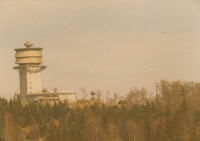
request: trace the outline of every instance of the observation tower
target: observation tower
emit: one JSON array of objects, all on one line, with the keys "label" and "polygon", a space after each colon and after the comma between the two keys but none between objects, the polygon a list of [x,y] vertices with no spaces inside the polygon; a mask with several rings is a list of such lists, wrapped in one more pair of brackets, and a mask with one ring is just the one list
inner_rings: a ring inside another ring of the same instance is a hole
[{"label": "observation tower", "polygon": [[28,101],[28,96],[34,94],[40,94],[44,92],[42,92],[41,77],[41,71],[45,69],[47,67],[43,65],[40,65],[43,63],[42,58],[42,49],[44,48],[37,48],[33,47],[32,48],[33,44],[29,42],[27,42],[23,45],[27,47],[25,48],[19,48],[15,49],[16,53],[15,56],[16,60],[15,64],[18,64],[18,66],[14,66],[13,69],[18,71],[19,72],[20,82],[20,97],[22,102],[24,102]]}]

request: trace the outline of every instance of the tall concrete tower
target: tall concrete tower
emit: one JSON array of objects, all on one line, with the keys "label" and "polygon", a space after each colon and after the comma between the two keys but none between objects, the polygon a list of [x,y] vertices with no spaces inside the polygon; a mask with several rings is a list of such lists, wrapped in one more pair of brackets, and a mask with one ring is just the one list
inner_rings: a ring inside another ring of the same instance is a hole
[{"label": "tall concrete tower", "polygon": [[32,48],[33,44],[29,42],[27,42],[23,45],[27,47],[25,48],[21,48],[15,49],[16,53],[15,57],[17,61],[14,63],[19,65],[12,68],[16,70],[19,72],[20,80],[20,97],[22,102],[24,102],[28,100],[28,95],[36,94],[40,94],[42,93],[41,78],[41,71],[45,69],[47,67],[42,65],[41,65],[43,61],[42,60],[42,48],[37,48],[33,47]]}]

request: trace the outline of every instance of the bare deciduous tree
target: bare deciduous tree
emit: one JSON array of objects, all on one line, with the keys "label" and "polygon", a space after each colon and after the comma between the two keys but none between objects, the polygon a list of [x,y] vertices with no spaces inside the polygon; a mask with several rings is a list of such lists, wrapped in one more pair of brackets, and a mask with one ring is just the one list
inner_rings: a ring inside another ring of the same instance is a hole
[{"label": "bare deciduous tree", "polygon": [[113,93],[113,97],[114,103],[115,105],[118,98],[119,98],[117,93]]},{"label": "bare deciduous tree", "polygon": [[79,88],[83,95],[83,101],[84,99],[84,103],[87,95],[86,89],[82,87]]},{"label": "bare deciduous tree", "polygon": [[101,118],[100,118],[96,116],[90,112],[88,110],[88,112],[84,118],[84,122],[85,124],[83,132],[82,130],[83,137],[85,140],[90,141],[96,141],[105,140],[103,139],[104,137],[104,133],[105,135],[102,125],[103,125],[102,122]]},{"label": "bare deciduous tree", "polygon": [[98,101],[101,101],[102,93],[101,89],[98,89],[96,92],[96,94]]},{"label": "bare deciduous tree", "polygon": [[113,123],[109,123],[107,129],[108,131],[109,141],[121,141],[119,129],[117,125]]},{"label": "bare deciduous tree", "polygon": [[20,125],[16,122],[12,114],[10,113],[6,113],[5,118],[4,116],[5,124],[5,140],[8,141],[19,141],[17,140],[21,141],[22,139],[22,134]]},{"label": "bare deciduous tree", "polygon": [[111,91],[107,90],[106,95],[106,102],[108,105],[109,100],[110,92]]}]

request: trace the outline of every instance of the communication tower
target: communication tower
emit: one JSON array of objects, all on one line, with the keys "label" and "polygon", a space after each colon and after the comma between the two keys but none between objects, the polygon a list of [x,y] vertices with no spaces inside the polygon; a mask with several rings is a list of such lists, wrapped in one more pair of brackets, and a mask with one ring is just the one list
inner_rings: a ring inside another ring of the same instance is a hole
[{"label": "communication tower", "polygon": [[27,100],[27,96],[29,95],[43,93],[42,91],[41,78],[41,71],[45,69],[47,67],[43,65],[40,65],[43,63],[42,58],[42,49],[44,48],[37,48],[33,47],[32,48],[33,44],[29,42],[27,42],[23,45],[27,47],[25,48],[19,48],[15,49],[16,53],[15,56],[16,60],[15,64],[18,64],[18,66],[14,66],[13,69],[17,70],[19,72],[20,82],[20,97],[22,102],[28,101]]}]

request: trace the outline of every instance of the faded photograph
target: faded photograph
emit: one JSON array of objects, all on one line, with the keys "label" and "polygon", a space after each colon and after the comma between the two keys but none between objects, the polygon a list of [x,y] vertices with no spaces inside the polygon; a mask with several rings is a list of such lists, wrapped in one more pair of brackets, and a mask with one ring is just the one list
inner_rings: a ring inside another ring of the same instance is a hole
[{"label": "faded photograph", "polygon": [[196,0],[107,0],[28,0],[1,0],[0,5],[0,101],[0,141],[200,141],[200,136],[200,17],[200,1]]}]

